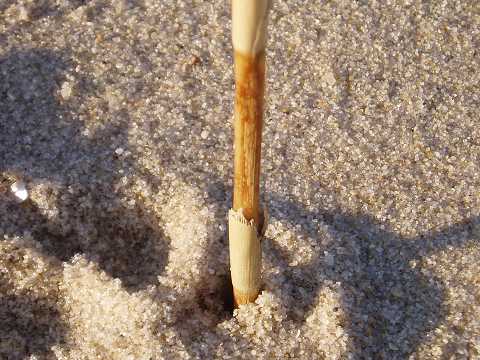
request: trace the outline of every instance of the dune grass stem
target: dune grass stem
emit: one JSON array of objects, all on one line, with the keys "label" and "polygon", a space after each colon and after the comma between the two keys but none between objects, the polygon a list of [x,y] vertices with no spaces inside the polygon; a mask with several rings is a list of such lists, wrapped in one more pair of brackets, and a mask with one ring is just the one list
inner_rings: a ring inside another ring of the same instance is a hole
[{"label": "dune grass stem", "polygon": [[[260,283],[261,257],[260,236],[260,230],[263,224],[263,215],[260,209],[260,173],[264,99],[265,85],[265,48],[268,10],[271,2],[267,0],[232,0],[232,36],[234,52],[235,92],[234,127],[234,185],[233,204],[234,216],[229,218],[230,257],[235,305],[253,302],[258,295]],[[244,224],[243,235],[238,235],[243,231],[232,227],[242,227],[231,224],[235,222]]]}]

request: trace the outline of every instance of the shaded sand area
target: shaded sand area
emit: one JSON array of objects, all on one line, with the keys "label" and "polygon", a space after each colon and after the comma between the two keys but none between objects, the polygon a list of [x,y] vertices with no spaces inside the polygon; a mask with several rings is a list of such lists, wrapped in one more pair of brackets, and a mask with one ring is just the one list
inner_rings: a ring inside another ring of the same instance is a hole
[{"label": "shaded sand area", "polygon": [[[233,84],[229,1],[77,0],[1,0],[0,13],[0,359],[480,359],[480,278],[478,274],[480,215],[480,6],[478,1],[276,1],[271,14],[262,183],[270,214],[270,224],[263,242],[263,291],[256,303],[231,312],[228,296],[228,257],[225,216],[231,203]],[[26,182],[30,198],[18,204],[8,186],[18,178]]]}]

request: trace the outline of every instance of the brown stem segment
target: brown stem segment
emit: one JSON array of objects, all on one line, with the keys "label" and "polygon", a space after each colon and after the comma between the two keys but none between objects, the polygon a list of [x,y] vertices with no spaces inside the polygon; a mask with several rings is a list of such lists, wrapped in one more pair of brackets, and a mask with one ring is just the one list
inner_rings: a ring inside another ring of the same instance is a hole
[{"label": "brown stem segment", "polygon": [[265,51],[255,54],[245,54],[235,51],[235,76],[236,90],[234,120],[235,135],[234,142],[235,149],[234,172],[234,191],[233,206],[234,210],[243,209],[243,214],[247,220],[253,219],[256,225],[260,226],[261,219],[259,199],[261,150],[263,119],[263,112],[265,81]]},{"label": "brown stem segment", "polygon": [[263,112],[265,81],[265,51],[255,54],[245,54],[235,51],[235,73],[236,91],[234,117],[234,128],[235,132],[234,141],[235,150],[234,169],[234,185],[233,208],[236,212],[241,209],[245,221],[254,220],[254,232],[233,248],[231,243],[231,261],[239,261],[235,267],[235,275],[232,271],[232,278],[243,279],[241,289],[234,286],[234,298],[235,306],[252,302],[257,298],[259,291],[259,285],[261,262],[261,250],[258,231],[262,225],[259,200],[260,180],[261,149],[263,120]]}]

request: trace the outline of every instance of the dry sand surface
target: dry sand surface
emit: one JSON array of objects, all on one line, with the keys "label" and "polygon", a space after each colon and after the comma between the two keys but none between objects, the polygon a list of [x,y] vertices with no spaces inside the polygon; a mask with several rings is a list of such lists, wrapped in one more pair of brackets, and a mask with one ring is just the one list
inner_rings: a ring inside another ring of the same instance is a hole
[{"label": "dry sand surface", "polygon": [[[478,0],[328,1],[274,1],[269,28],[267,93],[262,186],[271,217],[263,243],[263,291],[256,302],[230,313],[228,299],[228,247],[226,236],[226,215],[232,201],[233,83],[229,1],[219,0],[0,0],[0,359],[480,359],[480,217],[480,4]],[[9,189],[13,180],[25,181],[30,198],[20,204]]]}]

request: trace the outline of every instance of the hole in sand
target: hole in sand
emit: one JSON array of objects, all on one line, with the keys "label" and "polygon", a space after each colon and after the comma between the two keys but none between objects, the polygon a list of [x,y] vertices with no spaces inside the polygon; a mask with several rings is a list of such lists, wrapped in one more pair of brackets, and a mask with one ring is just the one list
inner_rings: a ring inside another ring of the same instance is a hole
[{"label": "hole in sand", "polygon": [[233,298],[233,291],[230,274],[221,274],[215,281],[215,285],[208,290],[204,289],[197,292],[196,302],[199,308],[206,314],[213,317],[215,324],[229,319],[233,316],[234,305]]},{"label": "hole in sand", "polygon": [[229,317],[233,316],[234,306],[233,292],[233,288],[230,274],[226,275],[221,276],[220,288],[220,294],[222,301],[223,305],[223,309],[228,315],[229,313]]}]

